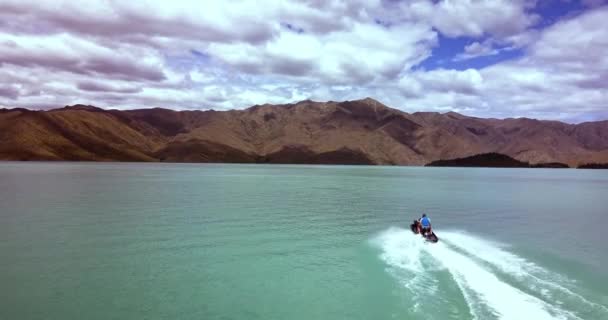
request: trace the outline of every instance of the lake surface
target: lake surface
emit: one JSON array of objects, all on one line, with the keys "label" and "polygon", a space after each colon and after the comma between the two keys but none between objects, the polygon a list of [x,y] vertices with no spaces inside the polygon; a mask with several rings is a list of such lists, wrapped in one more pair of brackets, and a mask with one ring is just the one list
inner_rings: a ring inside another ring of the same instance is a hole
[{"label": "lake surface", "polygon": [[[411,319],[608,319],[608,171],[581,170],[261,165],[69,163],[20,163],[0,162],[0,319]],[[409,223],[423,212],[429,214],[441,242],[429,244],[409,231]]]}]

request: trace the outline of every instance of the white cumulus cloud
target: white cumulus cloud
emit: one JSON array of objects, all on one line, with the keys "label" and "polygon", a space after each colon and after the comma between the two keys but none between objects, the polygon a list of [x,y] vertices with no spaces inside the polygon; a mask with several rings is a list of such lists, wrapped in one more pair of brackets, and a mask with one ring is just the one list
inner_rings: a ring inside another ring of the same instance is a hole
[{"label": "white cumulus cloud", "polygon": [[[334,100],[355,99],[370,96],[407,111],[451,109],[480,116],[534,116],[546,118],[582,119],[606,116],[606,84],[608,80],[607,9],[597,1],[588,1],[589,10],[542,29],[534,0],[458,1],[449,0],[363,1],[319,1],[239,0],[227,2],[203,1],[88,1],[84,4],[71,1],[23,1],[5,0],[0,3],[0,106],[46,108],[78,103],[119,108],[162,107],[181,109],[240,108],[263,103],[287,103],[305,99]],[[522,57],[479,69],[454,70],[447,68],[428,70],[421,66],[426,59],[445,59],[458,63],[480,56],[499,55],[506,50],[522,50]],[[453,48],[453,56],[436,56],[443,37],[469,39],[464,48]]]}]

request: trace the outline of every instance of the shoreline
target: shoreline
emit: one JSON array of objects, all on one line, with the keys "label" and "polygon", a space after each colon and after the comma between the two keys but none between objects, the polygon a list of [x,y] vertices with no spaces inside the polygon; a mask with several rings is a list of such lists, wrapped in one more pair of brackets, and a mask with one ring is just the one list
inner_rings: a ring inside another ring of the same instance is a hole
[{"label": "shoreline", "polygon": [[49,164],[170,164],[199,165],[249,165],[272,166],[325,166],[348,167],[393,167],[416,168],[484,168],[507,169],[568,169],[591,170],[601,170],[607,168],[568,167],[540,167],[536,166],[522,167],[479,166],[440,166],[418,165],[363,164],[343,164],[329,163],[325,164],[321,163],[265,163],[261,162],[257,163],[253,162],[181,162],[159,161],[106,161],[68,160],[0,160],[0,164],[6,164],[11,163],[18,164],[29,163],[36,164],[40,163]]}]

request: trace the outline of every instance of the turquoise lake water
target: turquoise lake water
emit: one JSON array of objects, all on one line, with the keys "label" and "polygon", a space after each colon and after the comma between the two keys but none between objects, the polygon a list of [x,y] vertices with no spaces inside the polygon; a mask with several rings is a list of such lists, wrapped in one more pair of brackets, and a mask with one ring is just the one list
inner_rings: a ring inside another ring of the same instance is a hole
[{"label": "turquoise lake water", "polygon": [[[395,319],[608,319],[608,171],[588,170],[258,165],[71,163],[24,163],[0,162],[0,319]],[[430,216],[440,241],[436,244],[427,243],[408,230],[410,222],[424,212]]]}]

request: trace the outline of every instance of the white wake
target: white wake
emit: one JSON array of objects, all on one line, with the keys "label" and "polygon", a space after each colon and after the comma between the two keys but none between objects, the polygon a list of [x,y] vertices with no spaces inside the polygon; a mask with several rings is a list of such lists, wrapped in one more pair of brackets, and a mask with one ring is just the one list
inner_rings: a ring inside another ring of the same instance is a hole
[{"label": "white wake", "polygon": [[[442,293],[437,291],[437,273],[442,271],[448,273],[456,284],[467,304],[472,317],[478,319],[581,319],[578,315],[568,310],[553,298],[552,293],[556,292],[578,303],[593,308],[606,308],[588,300],[569,289],[566,284],[568,280],[545,269],[503,248],[499,244],[461,232],[451,232],[439,231],[440,242],[435,244],[427,243],[406,229],[392,228],[380,233],[371,242],[380,249],[380,258],[386,263],[388,271],[405,287],[412,292],[414,307],[420,302],[415,296],[420,296],[420,301],[428,298],[437,299]],[[504,280],[505,276],[515,281]]]},{"label": "white wake", "polygon": [[540,294],[545,300],[553,302],[560,305],[565,302],[561,300],[567,300],[575,304],[600,311],[604,313],[608,312],[608,308],[599,304],[588,300],[581,295],[571,290],[569,287],[575,284],[572,280],[543,268],[534,263],[516,255],[502,248],[502,245],[461,232],[442,232],[442,238],[458,249],[513,277],[521,283],[526,284],[527,288]]}]

